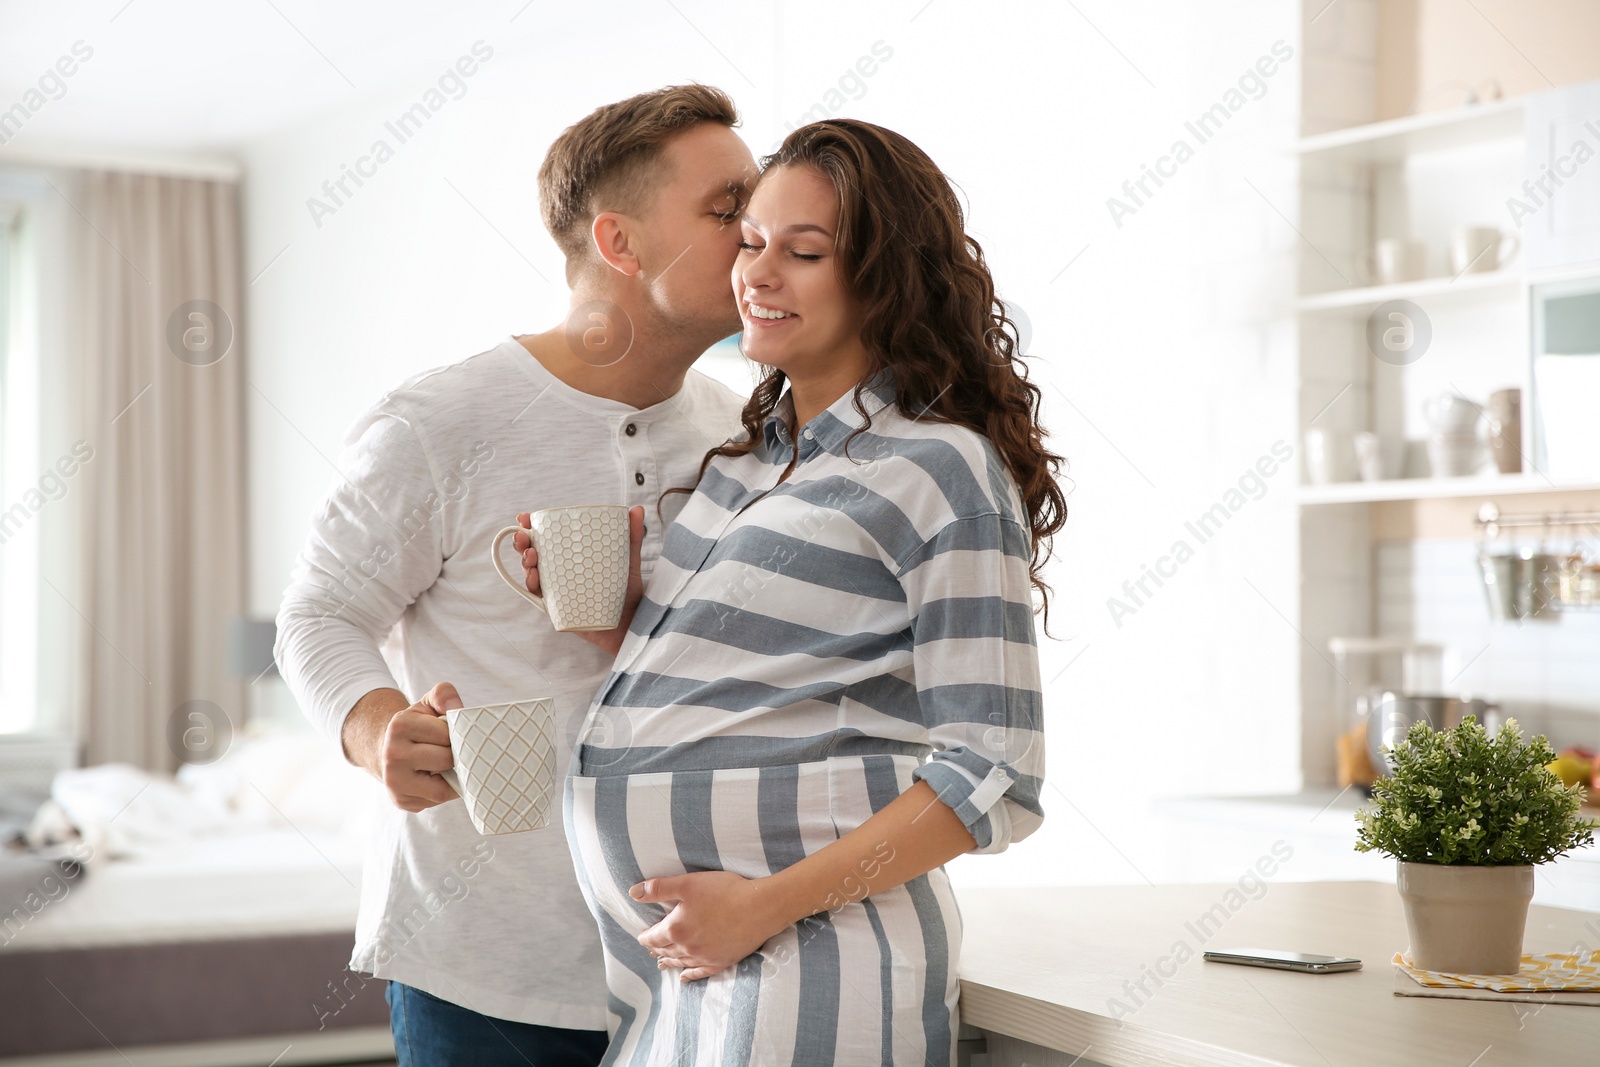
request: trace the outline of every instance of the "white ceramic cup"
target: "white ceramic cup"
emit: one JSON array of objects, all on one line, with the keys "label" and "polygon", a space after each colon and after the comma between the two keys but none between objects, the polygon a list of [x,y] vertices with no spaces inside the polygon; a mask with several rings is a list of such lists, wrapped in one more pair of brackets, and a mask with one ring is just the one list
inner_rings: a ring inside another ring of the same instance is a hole
[{"label": "white ceramic cup", "polygon": [[1377,283],[1386,285],[1423,279],[1427,273],[1428,247],[1423,241],[1413,239],[1386,238],[1376,241],[1372,254],[1373,273]]},{"label": "white ceramic cup", "polygon": [[1353,443],[1358,474],[1362,481],[1379,481],[1397,478],[1400,472],[1403,442],[1395,438],[1387,438],[1372,432],[1363,432],[1355,435]]},{"label": "white ceramic cup", "polygon": [[552,698],[534,698],[519,701],[450,710],[445,715],[455,767],[441,774],[465,802],[473,825],[482,834],[505,834],[542,828],[549,823],[553,808],[556,771],[556,734]]},{"label": "white ceramic cup", "polygon": [[[531,529],[511,525],[497,532],[490,549],[494,566],[508,585],[549,616],[553,629],[563,632],[603,631],[615,628],[621,621],[630,566],[629,508],[618,505],[584,505],[541,510],[530,515]],[[505,567],[500,555],[501,542],[520,531],[528,533],[537,551],[542,596],[528,592],[519,569],[515,575]]]},{"label": "white ceramic cup", "polygon": [[1339,431],[1313,426],[1304,432],[1304,455],[1307,483],[1317,485],[1348,481],[1350,476],[1348,459],[1349,446],[1348,436]]},{"label": "white ceramic cup", "polygon": [[1453,274],[1489,272],[1496,270],[1515,256],[1521,244],[1516,234],[1495,227],[1479,226],[1462,226],[1455,229],[1451,245],[1451,264]]}]

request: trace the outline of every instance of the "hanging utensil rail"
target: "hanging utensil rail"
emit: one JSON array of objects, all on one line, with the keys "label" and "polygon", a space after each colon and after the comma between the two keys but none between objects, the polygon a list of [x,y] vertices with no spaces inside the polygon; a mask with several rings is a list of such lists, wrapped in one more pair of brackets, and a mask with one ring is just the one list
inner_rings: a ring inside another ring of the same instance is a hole
[{"label": "hanging utensil rail", "polygon": [[1594,526],[1600,526],[1600,511],[1574,512],[1562,511],[1520,515],[1502,515],[1495,503],[1485,503],[1479,510],[1474,522],[1487,536],[1492,536],[1497,528],[1524,527]]}]

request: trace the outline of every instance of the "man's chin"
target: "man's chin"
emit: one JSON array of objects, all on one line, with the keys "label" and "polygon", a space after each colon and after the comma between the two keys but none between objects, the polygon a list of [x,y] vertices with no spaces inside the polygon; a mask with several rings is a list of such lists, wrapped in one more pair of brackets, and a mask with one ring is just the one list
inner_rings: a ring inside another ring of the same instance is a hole
[{"label": "man's chin", "polygon": [[710,339],[704,348],[708,349],[729,339],[737,339],[743,334],[743,323],[736,312],[727,319],[708,323],[705,333]]}]

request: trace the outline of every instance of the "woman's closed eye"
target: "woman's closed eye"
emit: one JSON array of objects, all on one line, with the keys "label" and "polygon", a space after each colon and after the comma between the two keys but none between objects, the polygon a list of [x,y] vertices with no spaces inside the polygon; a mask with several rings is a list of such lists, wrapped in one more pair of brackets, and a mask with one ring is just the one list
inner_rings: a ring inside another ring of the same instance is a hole
[{"label": "woman's closed eye", "polygon": [[[809,262],[816,262],[824,257],[820,254],[803,252],[796,250],[791,250],[789,254],[794,258]],[[746,252],[755,253],[764,250],[765,245],[757,245],[747,241],[738,242],[739,249]]]}]

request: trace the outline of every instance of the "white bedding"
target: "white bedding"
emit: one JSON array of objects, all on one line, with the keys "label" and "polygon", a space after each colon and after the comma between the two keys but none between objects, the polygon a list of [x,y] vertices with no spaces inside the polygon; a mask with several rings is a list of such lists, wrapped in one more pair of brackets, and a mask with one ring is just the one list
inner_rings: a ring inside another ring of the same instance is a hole
[{"label": "white bedding", "polygon": [[271,829],[210,837],[96,865],[61,897],[42,908],[8,943],[0,944],[0,952],[281,935],[354,931],[359,894],[360,859],[347,836],[322,830]]},{"label": "white bedding", "polygon": [[0,952],[347,931],[353,936],[358,905],[362,847],[383,792],[373,779],[338,759],[309,731],[242,737],[224,758],[210,765],[185,767],[176,778],[149,774],[131,766],[111,764],[59,773],[36,827],[68,825],[82,835],[72,854],[86,858],[87,871],[75,879],[58,881],[21,928],[0,939]]}]

